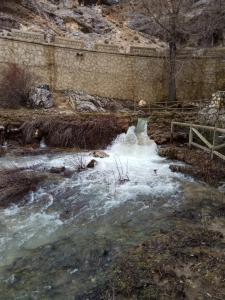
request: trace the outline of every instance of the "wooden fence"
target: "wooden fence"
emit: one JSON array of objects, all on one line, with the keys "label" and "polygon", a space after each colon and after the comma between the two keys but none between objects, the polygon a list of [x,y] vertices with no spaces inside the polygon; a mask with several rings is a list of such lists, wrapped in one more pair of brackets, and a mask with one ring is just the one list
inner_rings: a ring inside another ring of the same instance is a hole
[{"label": "wooden fence", "polygon": [[138,111],[140,110],[145,112],[146,113],[150,114],[157,111],[160,112],[166,111],[171,112],[181,112],[186,114],[190,114],[197,113],[204,107],[210,104],[211,100],[207,99],[199,99],[201,100],[189,101],[191,102],[177,101],[173,101],[155,102],[152,103],[150,101],[147,106],[139,107],[137,102],[134,103],[134,111]]},{"label": "wooden fence", "polygon": [[[216,146],[216,134],[219,133],[225,134],[225,129],[221,128],[214,127],[201,125],[186,123],[172,121],[171,124],[171,140],[172,142],[174,133],[175,129],[175,126],[185,127],[189,129],[189,147],[194,146],[203,150],[211,154],[211,158],[212,160],[214,155],[222,159],[223,160],[225,160],[225,155],[218,151],[224,148],[225,148],[225,144],[224,140],[223,143]],[[204,137],[202,133],[199,132],[199,128],[204,130],[209,131],[213,134],[213,139],[212,143],[205,137]],[[196,137],[201,140],[201,142],[205,145],[202,145],[196,142],[193,141],[194,137]],[[224,135],[224,139],[225,141],[225,137]]]}]

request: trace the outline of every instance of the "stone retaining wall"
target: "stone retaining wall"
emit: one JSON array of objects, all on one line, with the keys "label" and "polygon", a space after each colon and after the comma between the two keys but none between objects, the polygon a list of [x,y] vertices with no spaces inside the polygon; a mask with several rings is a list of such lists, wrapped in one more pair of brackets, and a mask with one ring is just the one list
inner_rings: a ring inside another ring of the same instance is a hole
[{"label": "stone retaining wall", "polygon": [[[75,90],[82,90],[88,93],[103,96],[123,99],[138,100],[142,99],[148,101],[165,100],[167,95],[168,87],[167,69],[168,61],[166,53],[157,52],[155,49],[142,47],[131,47],[129,53],[123,53],[119,47],[111,45],[101,44],[96,44],[92,49],[88,49],[83,41],[59,37],[55,37],[48,43],[43,35],[35,33],[26,33],[14,30],[10,36],[0,36],[0,71],[9,63],[16,63],[24,66],[36,74],[39,78],[40,82],[50,84],[54,90],[59,91],[70,89]],[[225,48],[219,49],[204,49],[199,51],[187,50],[180,53],[178,61],[178,98],[188,100],[208,97],[213,91],[225,89]]]}]

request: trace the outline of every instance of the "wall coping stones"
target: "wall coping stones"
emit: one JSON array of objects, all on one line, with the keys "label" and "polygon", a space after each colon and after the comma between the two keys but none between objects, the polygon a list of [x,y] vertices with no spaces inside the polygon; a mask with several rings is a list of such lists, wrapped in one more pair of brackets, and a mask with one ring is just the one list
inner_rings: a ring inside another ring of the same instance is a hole
[{"label": "wall coping stones", "polygon": [[24,32],[17,30],[13,29],[15,30],[12,30],[11,35],[12,37],[17,38],[21,40],[23,40],[33,42],[41,42],[41,43],[45,42],[44,38],[44,34],[34,33],[28,32]]},{"label": "wall coping stones", "polygon": [[63,45],[63,46],[67,46],[77,49],[84,49],[85,47],[85,43],[83,41],[70,39],[57,36],[56,35],[54,42],[54,44]]},{"label": "wall coping stones", "polygon": [[210,49],[212,48],[206,49],[206,50],[205,52],[207,56],[211,56],[215,57],[213,56],[218,56],[220,57],[225,56],[225,47],[221,47],[223,48],[216,48]]},{"label": "wall coping stones", "polygon": [[204,48],[200,49],[185,49],[178,52],[178,56],[197,57],[218,57],[225,56],[225,48]]},{"label": "wall coping stones", "polygon": [[131,46],[130,49],[130,54],[134,55],[147,56],[153,56],[157,55],[157,52],[155,48],[145,47],[141,47]]},{"label": "wall coping stones", "polygon": [[[121,49],[116,45],[101,44],[99,43],[95,44],[93,48],[87,49],[84,41],[62,37],[60,36],[56,36],[50,41],[46,39],[44,34],[37,33],[33,32],[25,32],[15,29],[10,32],[0,34],[0,38],[4,38],[23,41],[25,42],[45,44],[45,45],[66,47],[70,48],[83,50],[88,51],[96,51],[108,53],[122,54],[126,55],[139,56],[150,56],[164,57],[169,55],[168,50],[164,50],[158,51],[157,49],[148,47],[132,46],[130,48],[130,52],[126,53],[119,50]],[[219,48],[215,48],[193,49],[185,49],[178,52],[178,58],[192,57],[200,58],[203,57],[225,57],[225,47],[221,47]]]},{"label": "wall coping stones", "polygon": [[119,53],[120,51],[119,52],[119,47],[115,45],[111,45],[99,44],[95,44],[95,50],[102,52],[113,53]]}]

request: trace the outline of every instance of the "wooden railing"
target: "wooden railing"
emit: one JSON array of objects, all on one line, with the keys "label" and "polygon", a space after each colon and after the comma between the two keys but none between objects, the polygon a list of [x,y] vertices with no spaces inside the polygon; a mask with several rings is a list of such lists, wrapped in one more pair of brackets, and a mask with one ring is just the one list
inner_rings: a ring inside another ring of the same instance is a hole
[{"label": "wooden railing", "polygon": [[[189,147],[194,146],[203,150],[211,154],[211,158],[212,160],[214,155],[222,159],[223,160],[225,160],[225,155],[217,150],[219,150],[225,148],[225,142],[221,143],[223,144],[216,145],[216,133],[220,133],[225,134],[225,129],[209,126],[200,125],[187,123],[178,122],[172,121],[171,124],[171,141],[173,141],[174,132],[175,130],[175,126],[185,127],[189,129]],[[211,131],[212,134],[213,132],[213,139],[211,143],[207,138],[203,136],[203,134],[199,132],[199,128],[207,131]],[[193,141],[194,137],[195,136],[202,141],[201,142],[205,145],[204,146],[198,143]],[[224,139],[225,141],[225,137],[224,135]]]},{"label": "wooden railing", "polygon": [[197,113],[204,107],[210,104],[211,100],[207,99],[199,99],[201,100],[196,100],[188,102],[180,101],[171,101],[157,102],[149,103],[148,106],[142,107],[138,107],[137,103],[134,104],[134,110],[141,110],[145,112],[150,114],[153,112],[167,111],[170,112],[181,112],[186,114],[191,113],[189,114]]}]

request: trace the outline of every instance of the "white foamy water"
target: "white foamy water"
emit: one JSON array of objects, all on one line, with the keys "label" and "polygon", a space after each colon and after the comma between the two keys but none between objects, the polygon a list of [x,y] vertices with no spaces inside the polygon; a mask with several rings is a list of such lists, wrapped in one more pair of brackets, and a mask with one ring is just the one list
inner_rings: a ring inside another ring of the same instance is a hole
[{"label": "white foamy water", "polygon": [[[168,161],[158,156],[156,143],[147,136],[147,125],[146,121],[141,121],[137,127],[130,127],[127,133],[120,135],[106,151],[110,156],[106,158],[97,158],[97,167],[75,174],[70,178],[61,179],[57,184],[51,184],[42,187],[36,192],[30,194],[30,200],[24,207],[18,208],[17,206],[0,211],[0,251],[1,265],[7,264],[17,256],[24,254],[27,250],[35,248],[58,239],[66,234],[69,224],[76,226],[93,221],[99,216],[106,214],[114,208],[119,206],[128,201],[140,202],[143,197],[152,201],[175,194],[179,189],[181,176],[170,171]],[[27,157],[16,159],[14,165],[21,167],[38,165],[40,169],[64,166],[73,170],[81,157],[87,164],[93,157],[86,153],[81,154],[63,154],[51,156]],[[65,211],[69,212],[66,220],[60,216]],[[6,161],[2,161],[5,168],[10,168],[10,164]],[[142,203],[144,209],[147,203]]]},{"label": "white foamy water", "polygon": [[[143,132],[137,133],[135,131],[135,127],[130,127],[127,133],[121,135],[114,141],[113,145],[106,150],[110,157],[104,159],[98,158],[98,162],[97,166],[92,172],[88,172],[82,175],[81,179],[83,186],[82,192],[94,194],[103,193],[104,201],[103,206],[108,208],[128,200],[134,200],[137,196],[144,195],[159,196],[174,192],[179,187],[179,181],[175,180],[181,176],[171,172],[169,168],[169,163],[163,158],[159,157],[157,151],[157,147],[154,141],[149,139],[146,127]],[[103,188],[103,187],[108,188],[108,190]]]},{"label": "white foamy water", "polygon": [[45,142],[45,140],[43,137],[42,140],[40,142],[40,148],[42,149],[47,148],[47,146]]},{"label": "white foamy water", "polygon": [[36,213],[31,212],[26,210],[26,208],[20,209],[17,207],[12,207],[12,208],[0,211],[0,221],[1,225],[0,236],[0,267],[8,264],[12,262],[14,258],[24,254],[27,250],[36,248],[42,245],[56,240],[54,234],[57,230],[62,224],[62,221],[60,221],[56,213],[52,214],[48,214],[44,212]]}]

